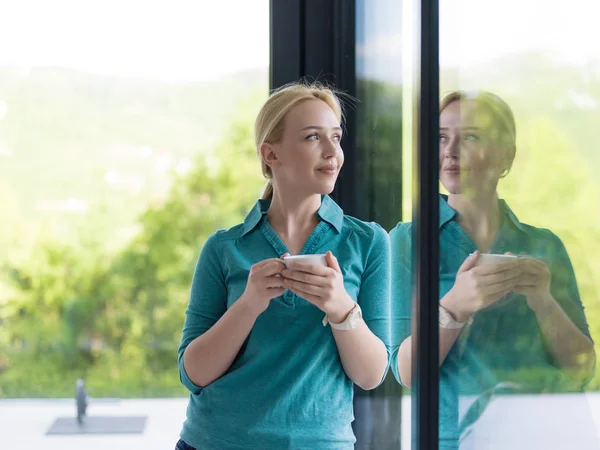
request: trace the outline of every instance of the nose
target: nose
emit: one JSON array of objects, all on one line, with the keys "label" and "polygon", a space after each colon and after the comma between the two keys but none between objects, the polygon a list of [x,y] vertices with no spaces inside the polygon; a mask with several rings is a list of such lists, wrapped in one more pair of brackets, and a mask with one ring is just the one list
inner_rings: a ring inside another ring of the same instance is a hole
[{"label": "nose", "polygon": [[323,156],[327,159],[334,157],[337,153],[339,148],[339,143],[332,139],[327,139],[323,150]]},{"label": "nose", "polygon": [[448,159],[453,158],[459,158],[460,154],[460,144],[458,136],[451,136],[443,146],[442,151],[443,149],[443,156]]}]

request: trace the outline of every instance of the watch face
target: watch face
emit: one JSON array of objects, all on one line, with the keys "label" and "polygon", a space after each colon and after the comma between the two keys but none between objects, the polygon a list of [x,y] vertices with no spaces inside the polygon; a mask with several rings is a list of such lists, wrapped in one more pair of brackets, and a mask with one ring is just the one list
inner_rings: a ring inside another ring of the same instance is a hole
[{"label": "watch face", "polygon": [[358,304],[351,312],[349,318],[349,325],[353,328],[354,328],[358,327],[362,318],[362,312],[358,306]]},{"label": "watch face", "polygon": [[447,325],[449,320],[448,320],[449,318],[446,311],[440,308],[439,311],[439,320],[440,324],[445,325]]},{"label": "watch face", "polygon": [[461,328],[464,324],[455,320],[449,312],[440,306],[439,309],[439,324],[442,328],[455,329]]}]

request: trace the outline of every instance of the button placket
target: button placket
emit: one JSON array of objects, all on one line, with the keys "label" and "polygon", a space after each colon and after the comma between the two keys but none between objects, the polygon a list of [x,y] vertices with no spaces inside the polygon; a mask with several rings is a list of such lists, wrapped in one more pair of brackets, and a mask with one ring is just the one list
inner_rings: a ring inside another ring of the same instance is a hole
[{"label": "button placket", "polygon": [[[261,233],[273,248],[276,254],[280,257],[284,254],[289,252],[284,244],[276,233],[265,219],[263,219],[260,228]],[[286,290],[281,297],[281,302],[286,306],[293,308],[295,308],[295,294],[288,290]]]},{"label": "button placket", "polygon": [[[330,225],[324,221],[320,221],[317,225],[304,244],[299,254],[301,255],[314,253],[321,243],[323,237],[329,229]],[[267,221],[264,217],[259,228],[261,233],[272,247],[279,257],[285,253],[290,253],[281,239]],[[290,307],[295,308],[299,302],[306,302],[306,300],[300,298],[291,291],[286,290],[282,296],[282,303]]]}]

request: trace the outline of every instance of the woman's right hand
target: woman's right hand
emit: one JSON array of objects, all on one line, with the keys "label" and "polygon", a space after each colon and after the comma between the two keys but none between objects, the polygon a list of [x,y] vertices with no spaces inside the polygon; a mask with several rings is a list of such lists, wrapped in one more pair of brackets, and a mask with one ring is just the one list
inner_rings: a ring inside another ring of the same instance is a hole
[{"label": "woman's right hand", "polygon": [[267,309],[272,299],[282,295],[286,291],[282,286],[283,283],[280,277],[281,272],[285,269],[285,265],[281,259],[277,258],[271,258],[255,264],[250,268],[246,289],[238,301],[242,301],[247,306],[258,316]]},{"label": "woman's right hand", "polygon": [[514,261],[483,265],[475,267],[480,252],[475,252],[464,261],[457,274],[454,286],[439,303],[452,314],[457,321],[466,322],[473,313],[495,302],[513,290],[518,283],[521,273],[518,262]]}]

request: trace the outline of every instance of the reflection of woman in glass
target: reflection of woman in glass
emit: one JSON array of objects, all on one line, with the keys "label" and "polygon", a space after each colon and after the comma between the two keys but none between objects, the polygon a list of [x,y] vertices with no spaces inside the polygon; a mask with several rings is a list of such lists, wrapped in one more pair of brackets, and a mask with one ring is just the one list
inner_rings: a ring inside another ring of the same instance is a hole
[{"label": "reflection of woman in glass", "polygon": [[[203,247],[194,276],[179,353],[179,369],[182,382],[191,392],[187,415],[177,449],[352,449],[355,440],[351,426],[353,382],[364,389],[373,389],[381,382],[388,368],[389,310],[389,243],[387,234],[380,226],[347,216],[327,194],[332,192],[344,159],[340,143],[342,136],[340,102],[332,91],[321,86],[294,84],[281,89],[272,95],[263,106],[256,121],[256,142],[264,173],[269,181],[262,200],[258,201],[243,223],[210,236]],[[287,268],[281,258],[287,254],[326,254],[326,265],[289,261]]]},{"label": "reflection of woman in glass", "polygon": [[[450,195],[440,197],[439,240],[440,246],[440,448],[457,448],[460,432],[475,419],[466,418],[459,427],[457,396],[482,394],[500,386],[515,385],[528,392],[565,389],[565,382],[574,380],[580,388],[590,376],[595,362],[595,354],[570,260],[560,239],[550,231],[521,223],[496,192],[498,181],[510,171],[515,155],[515,122],[510,108],[497,96],[484,92],[471,94],[455,92],[445,97],[440,106],[440,137],[439,156],[440,180]],[[411,353],[413,344],[410,334],[411,293],[410,258],[410,223],[399,223],[391,233],[392,255],[393,354],[391,364],[397,379],[406,386],[411,386]],[[480,252],[496,254],[510,253],[528,256],[483,265]]]}]

